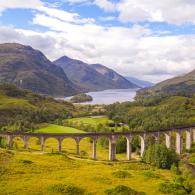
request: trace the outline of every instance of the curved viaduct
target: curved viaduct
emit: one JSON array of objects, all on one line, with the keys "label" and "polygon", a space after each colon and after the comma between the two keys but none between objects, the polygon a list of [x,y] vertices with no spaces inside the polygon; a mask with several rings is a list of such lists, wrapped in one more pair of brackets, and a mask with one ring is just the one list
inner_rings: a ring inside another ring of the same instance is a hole
[{"label": "curved viaduct", "polygon": [[131,148],[131,141],[133,136],[139,136],[141,140],[141,148],[140,152],[141,156],[143,155],[146,145],[146,137],[148,136],[152,136],[155,138],[155,142],[158,142],[161,134],[165,134],[165,143],[168,149],[169,148],[171,147],[171,136],[172,132],[176,132],[175,148],[177,153],[180,154],[182,153],[183,143],[183,139],[182,135],[184,131],[186,135],[186,141],[185,146],[187,150],[191,149],[192,143],[193,142],[195,142],[195,127],[189,127],[187,128],[182,128],[163,130],[153,131],[145,132],[147,131],[125,132],[117,132],[101,133],[103,132],[95,133],[76,133],[72,134],[66,133],[68,134],[44,133],[31,133],[13,132],[15,133],[7,132],[0,132],[0,137],[6,137],[7,139],[7,143],[10,148],[12,148],[13,144],[13,139],[16,137],[21,137],[23,140],[25,149],[28,149],[29,142],[29,138],[34,137],[38,138],[40,140],[41,150],[42,151],[44,151],[45,141],[49,138],[54,138],[58,140],[59,146],[59,152],[61,152],[62,148],[62,141],[66,138],[72,138],[75,140],[76,144],[76,154],[80,153],[79,147],[80,149],[80,141],[84,138],[91,138],[93,143],[92,144],[92,151],[93,149],[92,158],[96,160],[96,145],[98,138],[103,137],[107,137],[109,140],[109,160],[114,161],[112,160],[116,160],[116,141],[119,137],[123,136],[126,137],[127,143],[127,160],[130,160],[132,151]]}]

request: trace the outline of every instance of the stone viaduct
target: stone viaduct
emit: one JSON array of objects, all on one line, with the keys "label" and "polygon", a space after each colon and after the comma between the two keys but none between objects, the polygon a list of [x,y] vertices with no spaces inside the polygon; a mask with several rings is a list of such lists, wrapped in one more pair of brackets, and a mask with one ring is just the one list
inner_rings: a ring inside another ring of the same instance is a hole
[{"label": "stone viaduct", "polygon": [[165,143],[168,149],[171,147],[171,140],[172,136],[171,135],[174,131],[176,135],[175,145],[175,149],[178,154],[182,154],[183,143],[183,139],[182,134],[184,133],[186,134],[185,138],[186,142],[185,144],[186,149],[190,150],[193,142],[195,142],[195,127],[187,128],[182,128],[163,130],[146,132],[146,131],[121,132],[110,132],[102,133],[104,132],[94,133],[76,133],[72,134],[66,133],[68,134],[44,133],[28,133],[16,132],[12,133],[10,132],[0,132],[0,137],[7,137],[7,143],[10,148],[13,146],[13,139],[16,137],[21,137],[23,140],[25,149],[28,149],[29,142],[29,138],[34,137],[38,138],[40,142],[41,151],[44,151],[45,141],[49,138],[54,138],[58,140],[59,146],[59,152],[63,151],[62,150],[62,141],[66,138],[73,138],[76,143],[76,154],[80,154],[80,148],[79,150],[81,140],[86,137],[91,138],[92,142],[92,151],[93,149],[92,158],[96,160],[96,146],[98,138],[103,137],[108,138],[109,142],[109,160],[113,161],[116,160],[116,141],[119,137],[124,136],[127,141],[127,160],[130,160],[132,151],[131,142],[133,136],[139,136],[141,141],[141,148],[140,153],[142,157],[146,146],[146,137],[151,136],[155,138],[155,142],[158,142],[161,134],[165,134]]}]

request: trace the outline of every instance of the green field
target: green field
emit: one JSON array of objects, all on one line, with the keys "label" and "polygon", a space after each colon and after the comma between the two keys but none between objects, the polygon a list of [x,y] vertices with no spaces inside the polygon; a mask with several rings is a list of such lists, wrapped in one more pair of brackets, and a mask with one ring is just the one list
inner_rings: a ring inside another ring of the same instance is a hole
[{"label": "green field", "polygon": [[48,125],[48,126],[41,128],[37,130],[34,131],[37,133],[84,133],[84,131],[76,129],[76,128],[62,126],[51,124]]},{"label": "green field", "polygon": [[105,116],[95,116],[93,117],[86,117],[78,118],[66,119],[65,121],[71,122],[74,123],[82,123],[86,125],[91,125],[95,126],[99,124],[103,124],[104,125],[110,123],[108,122],[113,122],[110,120]]},{"label": "green field", "polygon": [[[5,157],[0,159],[0,178],[0,195],[12,194],[17,195],[51,194],[52,195],[64,194],[75,195],[87,194],[100,195],[105,195],[104,191],[118,185],[124,185],[136,190],[144,192],[149,195],[162,195],[158,190],[158,185],[165,180],[171,180],[174,176],[169,170],[160,170],[145,164],[136,162],[126,163],[101,163],[93,161],[79,160],[70,159],[64,154],[46,154],[14,151],[10,153],[0,149],[0,157]],[[126,176],[116,176],[122,171]],[[68,185],[69,193],[65,193],[66,189]]]}]

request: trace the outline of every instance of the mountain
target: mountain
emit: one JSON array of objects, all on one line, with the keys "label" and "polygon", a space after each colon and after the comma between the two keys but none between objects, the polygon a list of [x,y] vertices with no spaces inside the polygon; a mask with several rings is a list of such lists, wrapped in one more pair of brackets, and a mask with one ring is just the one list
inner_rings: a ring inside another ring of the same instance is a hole
[{"label": "mountain", "polygon": [[138,79],[134,77],[125,77],[126,79],[135,84],[141,87],[142,88],[148,87],[152,87],[154,84],[151,82]]},{"label": "mountain", "polygon": [[57,65],[62,68],[70,80],[75,84],[87,90],[88,91],[95,91],[108,89],[127,88],[135,88],[138,87],[134,84],[130,82],[120,75],[112,70],[105,67],[105,66],[98,64],[93,64],[91,65],[83,62],[79,60],[72,59],[66,56],[64,56],[53,62]]},{"label": "mountain", "polygon": [[90,67],[91,67],[98,72],[103,75],[109,80],[111,80],[116,88],[136,88],[139,87],[135,84],[129,81],[125,78],[113,70],[108,68],[107,67],[100,64],[91,64]]},{"label": "mountain", "polygon": [[193,71],[187,74],[172,78],[159,83],[152,87],[145,90],[141,90],[137,93],[150,93],[148,94],[155,93],[162,93],[174,95],[175,94],[184,94],[188,95],[195,94],[195,70],[193,70]]},{"label": "mountain", "polygon": [[67,77],[63,70],[63,69],[49,61],[40,51],[36,50],[29,46],[25,46],[20,44],[14,43],[7,43],[3,44],[0,44],[0,82],[3,83],[3,82],[12,83],[22,88],[27,89],[37,93],[49,95],[54,96],[67,96],[75,94],[79,92],[78,87],[73,84]]}]

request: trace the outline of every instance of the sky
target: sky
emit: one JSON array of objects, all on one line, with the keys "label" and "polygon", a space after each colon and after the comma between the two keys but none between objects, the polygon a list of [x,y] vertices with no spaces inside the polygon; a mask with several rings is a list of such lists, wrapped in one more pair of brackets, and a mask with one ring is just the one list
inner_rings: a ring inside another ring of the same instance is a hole
[{"label": "sky", "polygon": [[131,76],[154,82],[159,82],[166,79],[189,72],[195,68],[195,0],[89,0],[91,1],[83,0],[0,0],[0,43],[11,42],[15,42],[31,46],[36,49],[40,50],[52,61],[60,57],[65,55],[72,58],[81,60],[87,63],[100,63],[116,71],[125,76]]}]

